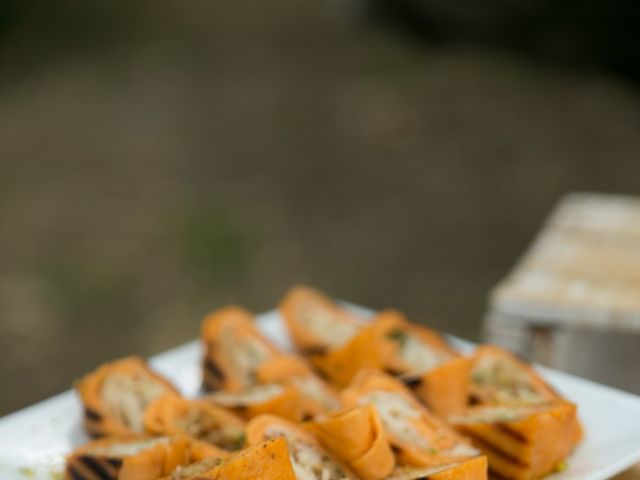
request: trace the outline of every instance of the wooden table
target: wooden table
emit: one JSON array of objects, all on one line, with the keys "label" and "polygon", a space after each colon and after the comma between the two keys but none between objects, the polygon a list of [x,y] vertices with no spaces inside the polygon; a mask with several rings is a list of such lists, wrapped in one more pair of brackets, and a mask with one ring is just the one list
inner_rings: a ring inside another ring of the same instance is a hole
[{"label": "wooden table", "polygon": [[[485,323],[485,337],[489,342],[501,344],[538,363],[554,367],[554,355],[557,349],[556,340],[560,332],[598,332],[637,336],[640,342],[640,197],[583,193],[574,193],[563,198],[551,214],[529,249],[512,271],[492,292],[489,310]],[[621,365],[607,367],[617,373],[627,370],[638,359],[629,359]],[[634,388],[624,379],[615,383],[633,392]],[[637,382],[635,372],[630,372],[628,377]]]},{"label": "wooden table", "polygon": [[640,480],[640,463],[633,468],[615,477],[614,476],[614,480]]}]

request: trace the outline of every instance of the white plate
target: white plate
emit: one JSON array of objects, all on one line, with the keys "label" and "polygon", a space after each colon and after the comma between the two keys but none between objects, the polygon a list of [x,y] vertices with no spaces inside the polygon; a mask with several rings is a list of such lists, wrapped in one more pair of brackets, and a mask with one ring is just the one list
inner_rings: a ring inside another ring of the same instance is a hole
[{"label": "white plate", "polygon": [[[549,369],[542,369],[544,376],[568,398],[579,405],[579,413],[585,427],[585,440],[569,460],[569,469],[562,473],[547,478],[549,480],[604,480],[624,470],[640,460],[640,398],[614,389]],[[88,439],[81,428],[81,407],[73,392],[68,391],[42,402],[0,419],[0,480],[11,480],[60,479],[65,453]],[[200,385],[200,372],[201,351],[199,342],[194,341],[159,355],[151,359],[152,366],[172,380],[185,395],[192,396],[198,392]],[[258,316],[259,326],[264,333],[283,349],[291,349],[287,333],[276,311]],[[473,349],[472,344],[455,338],[451,341],[464,352]]]}]

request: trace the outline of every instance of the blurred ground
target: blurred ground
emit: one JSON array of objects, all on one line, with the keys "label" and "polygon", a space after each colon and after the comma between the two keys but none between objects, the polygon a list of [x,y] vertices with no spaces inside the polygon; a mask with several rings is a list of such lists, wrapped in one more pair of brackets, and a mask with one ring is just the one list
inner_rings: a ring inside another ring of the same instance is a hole
[{"label": "blurred ground", "polygon": [[[9,32],[3,40],[0,80],[0,317],[0,415],[58,392],[100,362],[130,353],[153,354],[195,337],[204,312],[233,301],[259,311],[271,308],[290,285],[305,281],[343,298],[375,307],[393,306],[407,311],[411,317],[469,338],[477,338],[488,290],[508,271],[558,197],[571,189],[640,193],[640,97],[633,87],[602,73],[545,67],[502,53],[461,47],[438,49],[350,21],[332,3],[265,0],[254,3],[132,3],[96,16],[112,22],[65,25],[56,44],[50,45],[28,28]],[[77,25],[82,25],[85,44],[73,40]]]}]

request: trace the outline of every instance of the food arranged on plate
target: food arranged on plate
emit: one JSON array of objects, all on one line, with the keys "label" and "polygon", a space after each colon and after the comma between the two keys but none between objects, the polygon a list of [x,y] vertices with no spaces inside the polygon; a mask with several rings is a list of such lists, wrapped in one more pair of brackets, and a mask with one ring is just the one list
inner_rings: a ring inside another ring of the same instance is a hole
[{"label": "food arranged on plate", "polygon": [[85,429],[95,440],[74,450],[67,458],[65,474],[68,480],[246,480],[267,479],[332,480],[354,479],[369,480],[484,480],[490,477],[518,480],[537,479],[566,467],[566,460],[583,436],[575,405],[562,398],[530,365],[505,350],[492,346],[481,346],[469,357],[454,350],[438,332],[413,322],[396,310],[384,310],[370,319],[360,318],[317,290],[306,287],[295,287],[286,294],[278,307],[297,353],[282,351],[261,334],[251,312],[234,305],[207,315],[202,323],[203,363],[202,394],[196,398],[183,398],[174,386],[136,356],[103,365],[75,384],[84,408]]}]

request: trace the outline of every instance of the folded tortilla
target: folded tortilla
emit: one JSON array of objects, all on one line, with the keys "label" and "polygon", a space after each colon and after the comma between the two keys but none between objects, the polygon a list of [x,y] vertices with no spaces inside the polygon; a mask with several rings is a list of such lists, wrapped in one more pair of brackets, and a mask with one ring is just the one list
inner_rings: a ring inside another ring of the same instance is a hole
[{"label": "folded tortilla", "polygon": [[91,436],[96,437],[107,435],[123,435],[144,432],[143,416],[146,406],[160,396],[167,393],[177,393],[176,388],[165,378],[151,370],[143,359],[139,357],[133,356],[102,365],[76,383],[75,387],[84,407],[84,424],[87,431]]},{"label": "folded tortilla", "polygon": [[238,416],[230,411],[202,399],[186,399],[174,394],[165,394],[147,406],[144,415],[144,423],[147,432],[154,435],[173,435],[182,433],[228,451],[238,450],[243,447],[245,436],[245,422]]},{"label": "folded tortilla", "polygon": [[328,450],[348,465],[361,480],[382,480],[392,471],[395,465],[395,459],[376,409],[371,404],[316,418],[308,427]]},{"label": "folded tortilla", "polygon": [[65,478],[69,480],[155,480],[172,472],[178,465],[187,465],[190,461],[189,439],[185,436],[165,437],[145,437],[130,435],[122,437],[104,438],[95,440],[77,449],[66,459]]},{"label": "folded tortilla", "polygon": [[176,469],[173,474],[162,480],[292,480],[296,480],[296,476],[293,470],[289,456],[289,451],[286,440],[279,438],[257,444],[222,460],[206,460],[189,466]]},{"label": "folded tortilla", "polygon": [[435,467],[398,467],[394,471],[386,480],[487,480],[487,459],[484,455],[459,462]]},{"label": "folded tortilla", "polygon": [[297,286],[288,291],[278,306],[293,341],[299,351],[309,354],[314,353],[321,353],[331,349],[339,348],[352,338],[361,327],[361,322],[357,317],[339,306],[319,290],[304,286]]},{"label": "folded tortilla", "polygon": [[351,471],[348,466],[330,452],[324,448],[317,438],[309,431],[299,425],[276,416],[268,415],[262,415],[251,420],[247,427],[247,441],[249,445],[256,445],[266,440],[283,437],[288,443],[291,461],[297,478],[301,480],[311,480],[319,478],[333,480],[356,480],[357,478]]},{"label": "folded tortilla", "polygon": [[364,370],[356,375],[349,387],[342,391],[341,397],[345,407],[365,406],[371,404],[375,407],[382,422],[388,440],[396,453],[397,464],[423,467],[449,464],[479,455],[479,451],[473,447],[460,435],[442,420],[431,413],[417,401],[410,391],[397,379],[380,371]]},{"label": "folded tortilla", "polygon": [[490,469],[502,478],[512,480],[532,480],[553,472],[573,450],[576,420],[576,405],[565,401],[556,401],[549,404],[541,404],[533,406],[481,406],[472,408],[463,415],[450,417],[449,421],[462,433],[470,437],[475,445],[488,457]]},{"label": "folded tortilla", "polygon": [[288,385],[272,384],[254,386],[241,392],[215,392],[204,397],[208,401],[218,406],[228,409],[247,420],[262,414],[273,414],[294,421],[300,421],[303,416],[303,403],[298,390]]},{"label": "folded tortilla", "polygon": [[237,392],[258,384],[257,371],[263,363],[282,353],[258,331],[254,322],[254,316],[248,311],[243,308],[235,306],[227,306],[206,316],[202,324],[202,337],[205,347],[205,351],[203,371],[203,388],[208,391],[219,390]]}]

